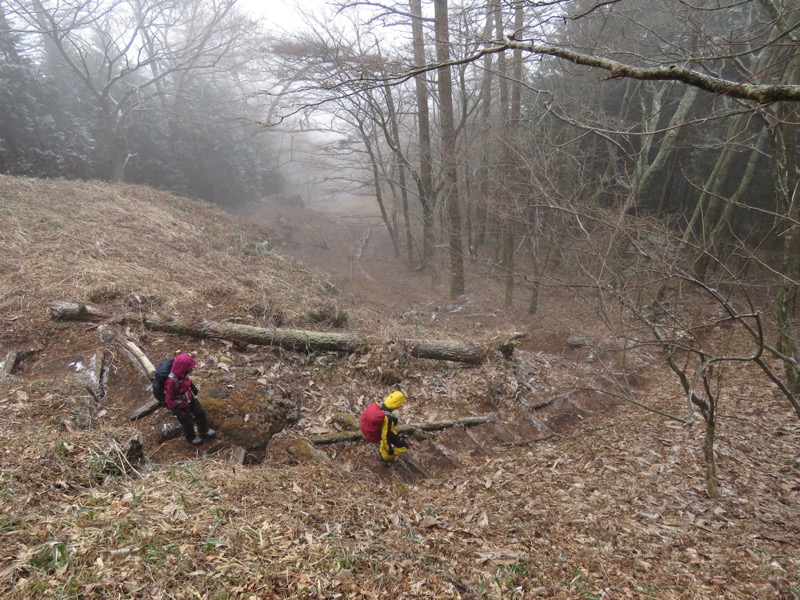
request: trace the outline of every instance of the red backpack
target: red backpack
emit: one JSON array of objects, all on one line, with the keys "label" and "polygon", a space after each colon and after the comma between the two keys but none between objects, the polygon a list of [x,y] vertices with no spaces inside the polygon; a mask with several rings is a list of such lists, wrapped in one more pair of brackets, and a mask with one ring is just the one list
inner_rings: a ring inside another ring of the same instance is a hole
[{"label": "red backpack", "polygon": [[380,442],[382,429],[384,421],[385,413],[377,402],[374,402],[365,409],[360,419],[360,428],[364,437],[368,442],[375,443]]}]

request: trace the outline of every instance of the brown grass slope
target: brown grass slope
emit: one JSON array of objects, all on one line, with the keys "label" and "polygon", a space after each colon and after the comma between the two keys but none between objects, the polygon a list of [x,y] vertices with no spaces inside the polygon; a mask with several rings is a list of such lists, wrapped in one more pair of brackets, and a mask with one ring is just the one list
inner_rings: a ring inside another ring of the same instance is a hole
[{"label": "brown grass slope", "polygon": [[[227,405],[247,404],[256,386],[274,385],[292,391],[302,415],[292,432],[273,438],[289,444],[296,436],[333,429],[337,413],[354,414],[399,381],[410,396],[404,422],[496,412],[510,435],[485,427],[468,434],[454,430],[413,441],[415,454],[440,457],[432,479],[421,479],[376,465],[370,449],[359,443],[333,448],[309,461],[276,448],[261,464],[244,468],[225,461],[223,454],[198,454],[179,440],[144,447],[153,462],[132,466],[123,452],[127,438],[147,431],[127,422],[128,399],[146,393],[146,385],[117,346],[107,345],[114,369],[105,401],[98,404],[76,364],[101,347],[96,324],[52,322],[46,308],[53,299],[90,302],[112,316],[141,312],[299,327],[322,327],[309,318],[310,309],[332,303],[349,311],[349,326],[388,336],[402,327],[334,293],[324,276],[269,250],[269,231],[230,217],[209,206],[140,187],[0,178],[0,360],[12,349],[40,348],[15,375],[0,382],[0,405],[5,417],[0,437],[0,598],[792,598],[800,594],[800,556],[798,508],[799,431],[785,402],[746,368],[729,374],[722,398],[718,446],[722,499],[710,501],[704,491],[700,428],[678,425],[631,406],[611,404],[589,390],[603,379],[583,354],[519,353],[513,361],[494,360],[475,368],[408,359],[387,346],[356,357],[308,356],[151,334],[132,321],[115,327],[118,335],[133,338],[153,359],[180,347],[198,354],[201,389],[228,389]],[[666,410],[679,413],[684,401],[659,363],[644,355],[638,396]],[[523,427],[519,399],[531,404],[561,397],[537,415],[556,435]],[[219,437],[235,437],[242,420],[225,421]],[[212,403],[209,414],[220,421],[224,405]]]}]

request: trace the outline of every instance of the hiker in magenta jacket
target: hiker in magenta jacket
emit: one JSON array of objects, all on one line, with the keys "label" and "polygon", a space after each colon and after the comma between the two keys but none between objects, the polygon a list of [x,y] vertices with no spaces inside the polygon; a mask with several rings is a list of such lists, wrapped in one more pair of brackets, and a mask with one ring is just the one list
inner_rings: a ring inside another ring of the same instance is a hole
[{"label": "hiker in magenta jacket", "polygon": [[[198,390],[189,376],[196,364],[196,360],[189,354],[183,353],[177,355],[174,360],[171,371],[164,385],[164,391],[165,403],[182,425],[187,442],[197,446],[203,441],[201,436],[211,437],[215,436],[215,431],[208,428],[206,413],[198,399]],[[198,435],[195,434],[193,418],[197,421]]]}]

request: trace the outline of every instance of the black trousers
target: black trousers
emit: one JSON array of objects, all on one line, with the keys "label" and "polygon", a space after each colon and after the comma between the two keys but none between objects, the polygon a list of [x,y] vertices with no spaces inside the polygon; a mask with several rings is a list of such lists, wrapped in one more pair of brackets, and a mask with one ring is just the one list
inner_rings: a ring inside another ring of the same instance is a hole
[{"label": "black trousers", "polygon": [[207,419],[205,411],[197,398],[192,398],[187,407],[180,408],[178,407],[171,409],[173,413],[179,421],[183,429],[187,441],[191,442],[195,437],[195,430],[193,421],[197,421],[198,433],[203,434],[208,430]]}]

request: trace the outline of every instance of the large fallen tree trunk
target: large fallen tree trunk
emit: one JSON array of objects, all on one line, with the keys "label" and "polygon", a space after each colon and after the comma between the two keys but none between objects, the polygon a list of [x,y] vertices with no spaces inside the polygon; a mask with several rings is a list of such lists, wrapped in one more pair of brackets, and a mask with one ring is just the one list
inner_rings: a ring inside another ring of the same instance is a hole
[{"label": "large fallen tree trunk", "polygon": [[[495,414],[490,414],[486,415],[466,417],[457,419],[407,424],[396,427],[400,433],[408,433],[416,430],[431,431],[440,430],[456,426],[474,426],[489,423],[495,420]],[[362,439],[362,435],[360,431],[356,432],[346,431],[313,436],[308,438],[310,442],[317,445],[321,445],[351,441],[357,441]]]},{"label": "large fallen tree trunk", "polygon": [[[204,320],[198,323],[187,323],[176,319],[162,320],[151,317],[144,317],[142,321],[146,327],[159,331],[202,338],[219,338],[258,345],[276,346],[288,350],[302,352],[318,351],[352,353],[369,349],[373,344],[369,341],[351,333],[318,332],[292,329],[269,329],[239,324],[219,323]],[[490,344],[484,345],[467,343],[450,340],[428,340],[404,339],[398,341],[410,355],[419,358],[460,362],[471,364],[481,364],[489,354]],[[526,334],[520,333],[512,333],[501,341],[494,344],[494,348],[508,358],[513,349]]]},{"label": "large fallen tree trunk", "polygon": [[258,345],[277,346],[288,350],[304,352],[311,351],[323,351],[353,353],[361,347],[357,335],[344,333],[319,332],[290,329],[268,329],[238,324],[213,322],[204,320],[197,323],[187,323],[177,319],[160,320],[152,317],[144,317],[143,322],[146,327],[155,330],[176,334],[202,338],[219,338]]}]

